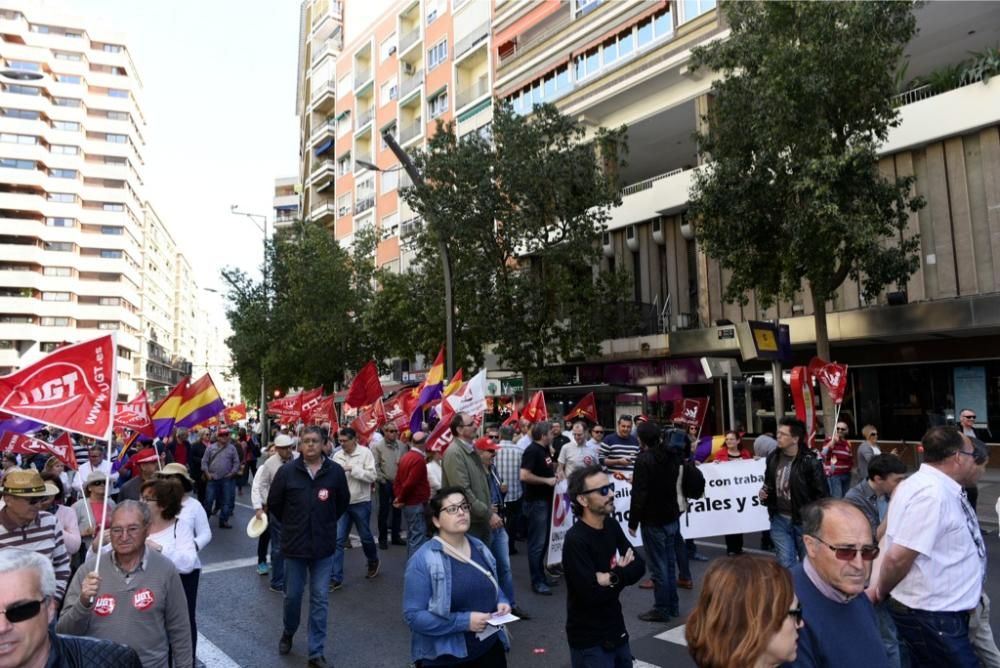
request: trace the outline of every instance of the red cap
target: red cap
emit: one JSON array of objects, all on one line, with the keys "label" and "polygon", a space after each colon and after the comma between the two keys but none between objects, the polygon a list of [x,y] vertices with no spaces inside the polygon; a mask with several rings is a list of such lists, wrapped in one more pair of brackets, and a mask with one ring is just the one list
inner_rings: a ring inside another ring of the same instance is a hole
[{"label": "red cap", "polygon": [[218,430],[217,435],[221,436],[222,435],[228,435],[231,433],[229,428],[227,427],[223,427]]},{"label": "red cap", "polygon": [[140,464],[145,463],[154,463],[158,461],[158,456],[155,449],[147,448],[139,451],[135,456],[135,461]]},{"label": "red cap", "polygon": [[476,449],[487,451],[496,451],[500,448],[493,440],[486,436],[482,436],[474,441],[474,445]]}]

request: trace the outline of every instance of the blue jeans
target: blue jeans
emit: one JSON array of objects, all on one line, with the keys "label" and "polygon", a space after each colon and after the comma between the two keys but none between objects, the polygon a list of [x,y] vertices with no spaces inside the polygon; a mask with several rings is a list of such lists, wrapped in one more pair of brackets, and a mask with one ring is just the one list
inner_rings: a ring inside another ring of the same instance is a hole
[{"label": "blue jeans", "polygon": [[548,586],[544,568],[546,547],[550,522],[551,508],[550,503],[545,500],[536,500],[523,502],[522,511],[527,521],[527,534],[529,570],[532,588],[536,589],[544,585]]},{"label": "blue jeans", "polygon": [[210,515],[217,499],[220,505],[220,523],[227,523],[233,513],[235,501],[235,478],[225,478],[217,480],[211,480],[207,482],[205,501],[206,510]]},{"label": "blue jeans", "polygon": [[497,577],[500,588],[507,597],[512,607],[516,607],[513,578],[510,564],[509,545],[509,538],[505,527],[500,527],[491,531],[490,550],[496,561]]},{"label": "blue jeans", "polygon": [[285,558],[285,588],[283,622],[285,635],[293,635],[299,626],[302,600],[308,573],[309,583],[308,653],[310,659],[323,656],[327,625],[328,601],[328,592],[333,555],[323,558],[310,560],[294,558]]},{"label": "blue jeans", "polygon": [[571,661],[571,668],[633,668],[633,658],[628,641],[613,649],[607,650],[600,645],[582,649],[570,647]]},{"label": "blue jeans", "polygon": [[420,548],[422,544],[428,540],[425,512],[425,504],[404,506],[402,510],[402,515],[407,527],[407,560]]},{"label": "blue jeans", "polygon": [[789,517],[776,513],[771,519],[770,528],[771,539],[775,547],[779,563],[787,569],[792,569],[804,555],[803,533],[801,524],[794,523]]},{"label": "blue jeans", "polygon": [[371,500],[349,505],[346,512],[339,519],[337,529],[337,543],[330,576],[332,582],[343,582],[344,547],[349,539],[349,533],[352,524],[356,527],[361,540],[364,553],[370,565],[378,561],[378,554],[370,526],[371,510]]},{"label": "blue jeans", "polygon": [[895,623],[900,642],[905,644],[913,668],[936,668],[942,666],[957,668],[975,668],[981,665],[969,637],[969,614],[961,612],[937,612],[909,609],[890,598],[887,605]]},{"label": "blue jeans", "polygon": [[846,492],[850,489],[851,473],[845,473],[847,474],[842,474],[830,476],[827,479],[831,497],[836,498],[844,498]]},{"label": "blue jeans", "polygon": [[[886,650],[889,662],[890,668],[901,668],[902,665],[900,651],[900,644],[897,635],[896,627],[885,601],[875,607],[876,616],[879,623],[879,629],[883,644]],[[909,666],[908,661],[905,665]]]},{"label": "blue jeans", "polygon": [[270,548],[271,571],[270,572],[270,586],[275,589],[279,589],[283,590],[285,586],[284,559],[281,547],[281,525],[274,514],[269,513],[269,529],[271,537]]},{"label": "blue jeans", "polygon": [[393,507],[392,502],[394,498],[392,481],[378,483],[379,505],[377,522],[378,528],[378,542],[385,542],[390,532],[392,542],[401,540],[400,534],[401,514],[400,509]]},{"label": "blue jeans", "polygon": [[678,531],[674,539],[674,549],[678,572],[677,577],[684,580],[692,580],[692,576],[690,568],[690,561],[686,542],[680,532]]},{"label": "blue jeans", "polygon": [[641,535],[649,563],[654,587],[654,608],[664,616],[679,617],[679,601],[675,571],[675,539],[680,533],[679,522],[676,520],[668,524],[656,526],[643,523],[641,527]]}]

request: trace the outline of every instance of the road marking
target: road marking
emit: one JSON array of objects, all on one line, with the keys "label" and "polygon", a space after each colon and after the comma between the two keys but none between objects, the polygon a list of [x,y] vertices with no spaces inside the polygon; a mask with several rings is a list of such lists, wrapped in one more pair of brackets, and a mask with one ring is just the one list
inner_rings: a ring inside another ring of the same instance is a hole
[{"label": "road marking", "polygon": [[255,510],[252,505],[245,504],[240,502],[235,502],[235,505],[241,507],[251,510]]},{"label": "road marking", "polygon": [[258,562],[256,557],[247,557],[249,558],[237,559],[214,563],[209,565],[203,566],[202,570],[202,574],[248,567],[249,566],[255,566]]},{"label": "road marking", "polygon": [[633,659],[633,667],[636,668],[660,668],[660,667],[650,663],[636,659]]},{"label": "road marking", "polygon": [[204,663],[207,668],[239,668],[239,664],[233,660],[218,647],[199,632],[198,634],[197,657]]},{"label": "road marking", "polygon": [[[727,547],[723,544],[721,544],[705,541],[695,540],[695,544],[701,546],[725,549]],[[744,547],[743,550],[745,552],[762,555],[768,555],[773,554],[773,552],[751,548]]]},{"label": "road marking", "polygon": [[685,631],[685,625],[681,625],[670,629],[655,636],[656,639],[662,640],[674,643],[682,646],[686,646]]}]

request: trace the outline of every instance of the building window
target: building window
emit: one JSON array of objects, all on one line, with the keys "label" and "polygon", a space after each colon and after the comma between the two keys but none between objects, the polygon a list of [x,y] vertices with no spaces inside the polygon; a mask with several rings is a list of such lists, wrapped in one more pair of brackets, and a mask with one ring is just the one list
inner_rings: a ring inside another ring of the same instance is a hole
[{"label": "building window", "polygon": [[54,55],[57,60],[62,60],[78,62],[82,60],[82,54],[73,52],[55,51]]},{"label": "building window", "polygon": [[78,174],[77,170],[65,169],[54,168],[49,170],[49,176],[56,178],[61,178],[76,179]]},{"label": "building window", "polygon": [[396,34],[393,33],[380,43],[380,62],[383,62],[396,53],[397,48],[396,41]]},{"label": "building window", "polygon": [[0,167],[7,168],[22,169],[31,170],[35,169],[35,161],[7,158],[0,158]]},{"label": "building window", "polygon": [[101,234],[106,235],[124,235],[124,227],[116,226],[101,226]]},{"label": "building window", "polygon": [[432,70],[447,59],[448,55],[448,46],[447,37],[433,46],[429,48],[427,53],[428,67],[428,71]]},{"label": "building window", "polygon": [[10,108],[5,108],[2,110],[3,116],[11,118],[17,118],[29,120],[38,120],[40,117],[40,112],[36,111]]},{"label": "building window", "polygon": [[9,133],[0,133],[0,142],[4,143],[8,143],[28,145],[36,145],[38,142],[38,137],[31,135],[25,135]]},{"label": "building window", "polygon": [[70,322],[69,318],[65,317],[41,317],[40,322],[41,326],[52,326],[65,327],[69,326]]},{"label": "building window", "polygon": [[99,297],[99,305],[104,306],[117,306],[121,305],[121,298],[117,297]]},{"label": "building window", "polygon": [[76,195],[71,193],[65,193],[51,192],[47,194],[47,201],[65,203],[75,203],[77,199]]},{"label": "building window", "polygon": [[8,67],[12,69],[25,71],[38,72],[42,72],[41,66],[39,63],[15,60],[8,60]]},{"label": "building window", "polygon": [[55,74],[56,80],[63,83],[76,84],[82,84],[82,77],[78,75],[60,74]]},{"label": "building window", "polygon": [[687,22],[715,8],[716,4],[716,0],[682,0],[681,4],[681,11],[680,22]]},{"label": "building window", "polygon": [[381,85],[380,90],[380,104],[383,105],[387,104],[391,101],[397,99],[398,95],[398,87],[396,79],[392,78]]},{"label": "building window", "polygon": [[46,220],[46,225],[53,227],[75,227],[76,219],[63,217],[48,217]]},{"label": "building window", "polygon": [[106,202],[102,204],[102,208],[104,211],[119,212],[123,212],[125,209],[124,204],[120,203]]},{"label": "building window", "polygon": [[394,122],[381,129],[383,130],[379,133],[380,143],[380,150],[388,150],[389,147],[385,139],[385,135],[388,134],[393,137],[397,137],[397,127],[395,122]]},{"label": "building window", "polygon": [[103,44],[103,51],[111,53],[117,53],[122,52],[123,48],[121,45],[109,44]]},{"label": "building window", "polygon": [[99,321],[96,329],[103,330],[116,330],[120,329],[120,323],[113,321]]},{"label": "building window", "polygon": [[520,115],[531,113],[535,105],[545,102],[551,102],[561,97],[573,89],[573,84],[570,78],[568,65],[564,65],[530,84],[526,87],[509,97],[513,110]]},{"label": "building window", "polygon": [[44,242],[43,247],[44,250],[58,252],[73,252],[74,248],[73,244],[70,242]]},{"label": "building window", "polygon": [[125,121],[129,120],[130,116],[127,112],[115,111],[110,110],[106,112],[106,118],[113,120],[121,120]]},{"label": "building window", "polygon": [[121,250],[113,249],[100,249],[100,257],[107,259],[120,259],[123,257],[123,253]]},{"label": "building window", "polygon": [[49,266],[43,269],[43,276],[62,277],[72,277],[72,269],[69,267]]},{"label": "building window", "polygon": [[337,176],[344,176],[351,173],[351,156],[349,153],[337,160]]},{"label": "building window", "polygon": [[448,94],[446,90],[438,94],[428,100],[428,108],[430,117],[435,118],[448,111]]},{"label": "building window", "polygon": [[591,11],[601,4],[602,0],[575,0],[575,16],[578,17],[582,16]]},{"label": "building window", "polygon": [[67,107],[80,107],[83,102],[79,99],[75,98],[57,97],[53,97],[52,100],[54,105],[58,106]]},{"label": "building window", "polygon": [[55,154],[74,155],[78,155],[80,150],[78,146],[68,145],[52,144],[50,147],[50,153]]},{"label": "building window", "polygon": [[128,142],[128,135],[120,134],[107,133],[105,138],[107,142],[123,144]]},{"label": "building window", "polygon": [[54,129],[68,131],[79,131],[81,127],[80,123],[72,121],[56,120],[52,120],[52,126]]},{"label": "building window", "polygon": [[111,89],[109,88],[107,93],[109,97],[122,98],[128,98],[130,93],[126,90],[118,89]]},{"label": "building window", "polygon": [[49,301],[66,302],[70,301],[70,292],[42,292],[42,301]]},{"label": "building window", "polygon": [[382,218],[381,223],[381,229],[384,236],[394,236],[398,235],[399,221],[399,214],[398,211]]},{"label": "building window", "polygon": [[337,217],[343,217],[348,215],[351,213],[352,199],[352,195],[349,193],[343,195],[337,199]]},{"label": "building window", "polygon": [[36,96],[40,94],[40,88],[31,86],[27,86],[19,84],[8,84],[6,87],[6,91],[11,93]]},{"label": "building window", "polygon": [[398,189],[399,174],[398,170],[387,171],[389,170],[381,172],[381,193],[384,194],[392,191]]},{"label": "building window", "polygon": [[54,351],[59,348],[61,344],[57,342],[40,342],[40,351],[44,353],[49,353]]}]

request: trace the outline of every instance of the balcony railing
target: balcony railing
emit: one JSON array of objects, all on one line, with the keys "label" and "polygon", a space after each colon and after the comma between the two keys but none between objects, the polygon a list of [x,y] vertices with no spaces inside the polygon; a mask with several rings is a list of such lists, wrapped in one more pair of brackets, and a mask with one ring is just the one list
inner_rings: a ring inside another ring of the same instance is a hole
[{"label": "balcony railing", "polygon": [[490,24],[488,19],[469,33],[468,35],[457,43],[454,51],[456,59],[489,35]]},{"label": "balcony railing", "polygon": [[424,79],[424,71],[422,69],[412,74],[403,78],[400,84],[400,99],[406,96],[422,84]]},{"label": "balcony railing", "polygon": [[366,83],[372,78],[372,72],[371,68],[357,69],[355,72],[354,84],[356,90]]},{"label": "balcony railing", "polygon": [[316,127],[310,135],[309,143],[310,145],[315,144],[320,137],[327,133],[333,134],[335,132],[336,124],[334,120],[327,120]]},{"label": "balcony railing", "polygon": [[375,110],[374,106],[358,114],[356,129],[359,130],[363,128],[373,120],[375,114]]},{"label": "balcony railing", "polygon": [[625,187],[620,190],[620,196],[625,197],[640,192],[651,189],[654,183],[660,180],[665,179],[683,172],[684,168],[678,168],[668,172],[643,180]]},{"label": "balcony railing", "polygon": [[335,164],[333,160],[329,159],[324,160],[320,161],[314,163],[312,173],[314,176],[321,173],[325,171],[329,171],[333,172],[335,168]]},{"label": "balcony railing", "polygon": [[417,233],[421,228],[424,222],[419,218],[413,218],[400,223],[400,237],[405,238],[409,237]]},{"label": "balcony railing", "polygon": [[406,143],[420,135],[422,132],[422,126],[423,124],[422,119],[418,118],[415,122],[402,128],[399,137],[400,143]]},{"label": "balcony railing", "polygon": [[419,26],[401,35],[399,42],[399,53],[404,53],[407,49],[418,41],[420,37],[420,29]]},{"label": "balcony railing", "polygon": [[519,35],[516,39],[514,48],[511,52],[500,58],[499,67],[504,67],[530,49],[561,32],[573,19],[567,2],[564,9],[560,10],[560,15],[545,27],[534,33]]},{"label": "balcony railing", "polygon": [[489,80],[487,75],[482,75],[473,85],[458,92],[456,99],[456,110],[469,104],[475,100],[488,94],[489,92]]},{"label": "balcony railing", "polygon": [[313,88],[311,96],[311,99],[314,104],[326,95],[335,95],[335,87],[334,82],[329,81],[318,85]]},{"label": "balcony railing", "polygon": [[899,107],[910,104],[954,90],[963,87],[982,81],[982,76],[967,77],[956,85],[950,87],[931,84],[926,84],[901,93],[889,98],[893,107]]},{"label": "balcony railing", "polygon": [[374,207],[375,201],[374,196],[368,196],[357,201],[355,207],[355,215],[358,215],[371,208]]},{"label": "balcony railing", "polygon": [[311,63],[314,65],[325,55],[329,52],[330,48],[329,41],[326,41],[316,49],[314,51],[312,55]]}]

